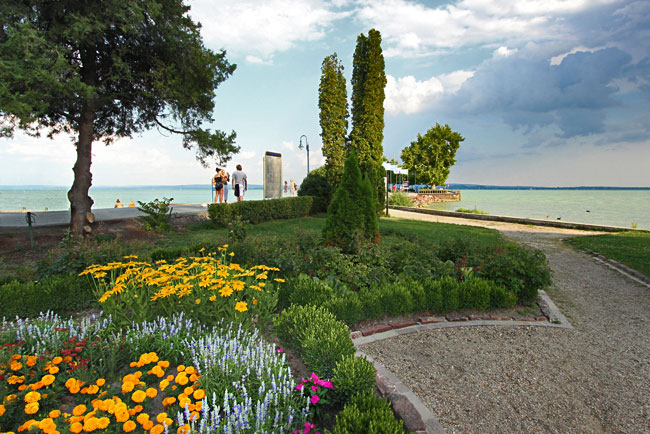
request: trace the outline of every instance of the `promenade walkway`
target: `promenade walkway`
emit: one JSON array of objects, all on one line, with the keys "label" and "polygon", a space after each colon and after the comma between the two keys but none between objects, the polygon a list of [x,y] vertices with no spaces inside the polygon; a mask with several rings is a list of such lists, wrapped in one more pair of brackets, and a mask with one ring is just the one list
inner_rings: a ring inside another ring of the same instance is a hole
[{"label": "promenade walkway", "polygon": [[[70,210],[63,211],[45,211],[33,212],[34,218],[33,227],[46,226],[68,225],[70,221]],[[120,220],[138,217],[138,216],[145,215],[136,208],[126,208],[119,208],[93,209],[96,221],[105,221]],[[25,212],[0,212],[0,227],[27,227]],[[173,204],[173,213],[181,215],[193,215],[207,212],[207,207],[197,204]]]}]

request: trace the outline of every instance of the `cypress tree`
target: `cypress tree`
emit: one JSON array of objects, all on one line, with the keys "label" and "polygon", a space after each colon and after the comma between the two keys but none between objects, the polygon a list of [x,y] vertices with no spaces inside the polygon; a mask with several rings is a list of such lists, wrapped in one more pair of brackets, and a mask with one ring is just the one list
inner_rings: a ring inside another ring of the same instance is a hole
[{"label": "cypress tree", "polygon": [[348,107],[346,83],[343,74],[344,67],[335,53],[323,59],[321,79],[319,89],[319,103],[322,146],[322,152],[326,159],[326,166],[327,179],[333,187],[337,186],[341,178],[347,153],[345,142],[348,124]]},{"label": "cypress tree", "polygon": [[366,37],[364,34],[358,35],[354,58],[352,81],[352,129],[350,135],[351,147],[357,152],[362,173],[367,176],[373,188],[373,195],[378,213],[384,207],[384,185],[382,181],[383,173],[381,166],[383,155],[384,102],[386,85],[385,64],[381,46],[381,36],[379,31],[371,29]]},{"label": "cypress tree", "polygon": [[339,185],[328,208],[327,218],[323,233],[325,244],[339,247],[344,253],[357,253],[363,240],[376,240],[378,235],[376,214],[369,190],[371,189],[369,182],[362,179],[355,151],[351,150],[345,162],[343,174]]}]

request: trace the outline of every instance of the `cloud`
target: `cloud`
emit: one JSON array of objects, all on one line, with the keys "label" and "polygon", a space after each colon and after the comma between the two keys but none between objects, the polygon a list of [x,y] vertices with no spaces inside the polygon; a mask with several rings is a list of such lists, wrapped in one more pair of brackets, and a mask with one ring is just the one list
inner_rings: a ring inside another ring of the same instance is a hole
[{"label": "cloud", "polygon": [[609,48],[591,52],[578,52],[566,55],[559,65],[552,65],[545,59],[532,59],[523,55],[492,58],[482,64],[471,78],[466,81],[456,95],[449,97],[444,104],[466,114],[500,113],[505,121],[514,128],[522,128],[529,133],[533,128],[553,125],[558,128],[562,138],[603,132],[606,109],[618,106],[622,103],[614,97],[618,89],[611,85],[612,81],[625,75],[625,69],[631,60],[629,55],[616,48]]},{"label": "cloud", "polygon": [[398,78],[388,75],[385,91],[386,98],[384,102],[384,107],[387,113],[391,115],[396,115],[400,113],[411,114],[424,111],[432,106],[443,93],[453,93],[459,90],[464,82],[473,75],[473,72],[460,70],[452,73],[422,81],[418,81],[414,76],[407,76]]},{"label": "cloud", "polygon": [[190,14],[194,20],[202,23],[203,27],[201,32],[207,46],[214,49],[225,49],[234,54],[244,56],[247,62],[259,64],[270,64],[275,53],[289,50],[296,44],[303,41],[313,41],[323,39],[334,22],[349,15],[349,12],[335,10],[337,6],[318,0],[296,2],[288,0],[272,0],[261,2],[254,0],[240,0],[235,2],[228,0],[190,0],[191,8]]}]

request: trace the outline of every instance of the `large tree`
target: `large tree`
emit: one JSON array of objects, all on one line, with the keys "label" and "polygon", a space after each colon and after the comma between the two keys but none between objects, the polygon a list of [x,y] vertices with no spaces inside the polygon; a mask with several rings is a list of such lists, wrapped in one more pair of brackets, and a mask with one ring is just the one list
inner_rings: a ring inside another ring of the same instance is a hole
[{"label": "large tree", "polygon": [[464,139],[461,134],[452,130],[450,126],[446,124],[443,126],[436,122],[436,126],[429,129],[424,136],[418,134],[416,141],[411,142],[410,146],[403,149],[401,155],[403,166],[409,169],[410,171],[415,170],[417,175],[417,179],[423,183],[435,185],[444,185],[449,175],[450,168],[456,163],[455,156],[460,144]]},{"label": "large tree", "polygon": [[336,53],[323,59],[321,79],[319,89],[319,103],[322,146],[322,152],[326,159],[326,171],[328,180],[335,189],[340,180],[347,154],[346,141],[348,122],[348,107],[346,83],[343,73],[344,68]]},{"label": "large tree", "polygon": [[370,180],[375,192],[375,198],[378,212],[383,208],[384,199],[382,178],[384,173],[381,167],[383,152],[384,106],[386,81],[384,59],[381,47],[381,36],[379,31],[371,29],[366,37],[363,33],[358,36],[353,59],[352,92],[352,129],[350,135],[351,146],[357,153],[361,170],[366,177]]},{"label": "large tree", "polygon": [[195,148],[198,160],[203,164],[212,156],[224,163],[239,148],[234,145],[235,133],[213,132],[201,128],[202,123],[212,121],[214,90],[234,72],[235,66],[228,63],[224,51],[215,53],[204,46],[197,24],[188,17],[189,7],[181,0],[88,0],[3,0],[0,5],[0,115],[3,135],[10,137],[16,127],[36,136],[45,130],[49,138],[60,132],[75,134],[77,158],[74,168],[74,182],[68,194],[71,206],[71,230],[76,234],[90,231],[92,200],[88,194],[92,179],[90,168],[92,143],[100,140],[109,145],[115,138],[128,137],[154,127],[183,136],[182,145],[188,149]]}]

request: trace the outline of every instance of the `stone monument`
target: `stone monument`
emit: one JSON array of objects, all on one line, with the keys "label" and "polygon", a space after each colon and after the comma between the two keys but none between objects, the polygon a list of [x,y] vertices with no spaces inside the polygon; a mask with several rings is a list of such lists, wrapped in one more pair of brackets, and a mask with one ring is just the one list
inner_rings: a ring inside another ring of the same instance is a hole
[{"label": "stone monument", "polygon": [[264,191],[263,196],[264,199],[278,198],[282,198],[282,157],[280,153],[270,152],[265,153],[263,164],[263,176],[264,182],[263,187]]}]

